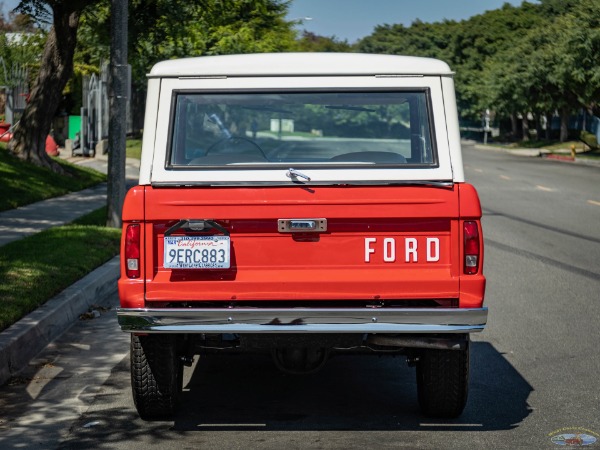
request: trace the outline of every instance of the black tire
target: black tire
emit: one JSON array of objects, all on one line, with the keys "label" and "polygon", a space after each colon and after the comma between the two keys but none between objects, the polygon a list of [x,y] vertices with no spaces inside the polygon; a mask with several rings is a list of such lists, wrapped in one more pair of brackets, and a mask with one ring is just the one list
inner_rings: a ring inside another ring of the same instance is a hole
[{"label": "black tire", "polygon": [[182,386],[183,365],[178,355],[177,335],[155,335],[141,336],[131,335],[131,380],[134,403],[141,418],[145,420],[162,419],[170,419],[176,411]]},{"label": "black tire", "polygon": [[465,407],[468,395],[469,373],[469,341],[467,340],[465,350],[423,350],[417,363],[417,380],[418,400],[422,411],[426,416],[442,418],[456,418],[462,413]]}]

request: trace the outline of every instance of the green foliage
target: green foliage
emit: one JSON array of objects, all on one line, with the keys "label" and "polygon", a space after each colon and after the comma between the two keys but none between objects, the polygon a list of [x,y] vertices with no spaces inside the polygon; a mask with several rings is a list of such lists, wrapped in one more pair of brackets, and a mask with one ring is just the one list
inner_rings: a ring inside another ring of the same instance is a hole
[{"label": "green foliage", "polygon": [[329,37],[321,36],[304,30],[300,39],[295,42],[294,49],[295,51],[304,52],[350,52],[353,50],[353,46],[349,44],[346,40],[340,41],[335,36]]},{"label": "green foliage", "polygon": [[507,3],[501,8],[459,22],[447,21],[428,24],[416,20],[409,28],[402,25],[379,25],[372,34],[358,43],[358,50],[364,52],[416,55],[441,59],[449,63],[456,72],[457,97],[461,116],[466,119],[478,120],[485,109],[493,109],[499,118],[532,112],[537,115],[551,113],[556,110],[567,111],[582,107],[597,111],[600,91],[600,2],[584,0],[542,0],[538,3],[523,2],[518,8]]},{"label": "green foliage", "polygon": [[0,33],[0,57],[4,63],[0,65],[0,85],[9,86],[14,86],[18,81],[15,77],[17,71],[23,70],[27,72],[30,80],[34,78],[39,68],[39,63],[46,37],[46,33],[42,31],[20,33],[11,38],[5,33]]},{"label": "green foliage", "polygon": [[126,142],[126,155],[128,158],[141,159],[141,155],[142,139],[133,139],[129,138]]},{"label": "green foliage", "polygon": [[[532,113],[537,117],[556,111],[568,111],[583,107],[589,110],[600,111],[600,2],[585,0],[541,0],[535,3],[524,2],[518,7],[507,3],[502,7],[459,22],[447,20],[435,23],[414,22],[409,26],[397,24],[377,26],[373,33],[355,45],[329,37],[319,36],[305,31],[299,38],[293,28],[294,23],[284,20],[290,0],[201,0],[193,2],[186,0],[130,0],[129,5],[129,60],[133,67],[133,83],[145,87],[147,73],[156,62],[167,59],[205,55],[283,51],[357,51],[371,53],[406,54],[436,58],[446,61],[456,72],[457,97],[461,116],[466,119],[479,120],[483,110],[491,109],[499,119]],[[109,59],[110,27],[110,0],[94,0],[94,8],[87,8],[81,20],[74,71],[78,76],[98,72],[101,62]],[[30,11],[43,18],[47,0],[21,1],[20,12]],[[93,0],[76,0],[90,4]],[[7,46],[0,45],[0,53]]]},{"label": "green foliage", "polygon": [[287,3],[276,0],[222,0],[213,2],[213,8],[205,9],[210,13],[204,17],[208,27],[208,36],[206,50],[207,54],[253,53],[262,52],[283,51],[290,47],[294,38],[294,34],[289,23],[283,19],[287,10]]},{"label": "green foliage", "polygon": [[[134,82],[145,86],[145,77],[153,65],[159,61],[176,58],[206,55],[283,51],[293,48],[295,35],[291,23],[284,21],[288,6],[288,1],[274,0],[204,0],[192,2],[185,0],[131,0],[129,4],[129,60],[132,67]],[[88,10],[81,23],[76,63],[99,66],[100,62],[109,58],[110,1],[101,0],[96,7]]]},{"label": "green foliage", "polygon": [[541,14],[542,14],[548,17],[554,17],[558,16],[563,15],[571,11],[574,7],[580,3],[580,0],[540,0],[541,6]]},{"label": "green foliage", "polygon": [[[320,129],[326,137],[337,137],[341,131],[344,137],[410,139],[410,116],[408,103],[398,105],[365,105],[365,111],[341,107],[335,108],[325,105],[306,105],[302,108],[294,110],[294,116],[295,127],[297,131],[310,133],[314,129]],[[334,109],[336,114],[331,114]]]},{"label": "green foliage", "polygon": [[489,59],[482,74],[485,84],[485,101],[501,113],[509,114],[533,112],[538,115],[551,113],[557,110],[564,114],[580,108],[593,109],[600,96],[600,4],[592,2],[572,2],[566,14],[547,18],[537,26],[531,29],[511,47],[499,52]]},{"label": "green foliage", "polygon": [[561,16],[556,19],[556,29],[562,31],[561,37],[556,44],[556,53],[561,56],[560,63],[556,68],[556,78],[561,81],[568,89],[569,93],[580,105],[589,109],[600,100],[600,1],[586,1],[582,0],[575,3],[567,14]]},{"label": "green foliage", "polygon": [[600,149],[597,139],[596,135],[593,134],[586,131],[581,131],[580,136],[580,140],[586,144],[591,150],[596,150]]}]

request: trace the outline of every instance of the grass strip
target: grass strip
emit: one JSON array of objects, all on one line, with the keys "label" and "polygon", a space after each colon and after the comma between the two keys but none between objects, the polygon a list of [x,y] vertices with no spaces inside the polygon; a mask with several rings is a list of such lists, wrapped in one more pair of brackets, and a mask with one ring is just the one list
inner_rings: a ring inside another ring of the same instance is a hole
[{"label": "grass strip", "polygon": [[121,230],[105,227],[107,212],[103,207],[67,225],[46,230],[32,236],[21,239],[0,247],[0,324],[0,331],[5,329],[90,272],[118,254]]},{"label": "grass strip", "polygon": [[128,158],[141,159],[141,155],[142,139],[133,139],[131,138],[126,140],[126,155]]},{"label": "grass strip", "polygon": [[582,159],[600,162],[600,152],[596,151],[595,152],[585,153],[579,153],[576,155],[577,159]]},{"label": "grass strip", "polygon": [[61,165],[70,176],[60,175],[46,168],[39,167],[19,159],[9,153],[4,143],[0,148],[0,211],[11,209],[38,201],[66,194],[70,192],[78,191],[95,185],[106,180],[106,175],[89,168],[74,165],[59,159],[54,160]]}]

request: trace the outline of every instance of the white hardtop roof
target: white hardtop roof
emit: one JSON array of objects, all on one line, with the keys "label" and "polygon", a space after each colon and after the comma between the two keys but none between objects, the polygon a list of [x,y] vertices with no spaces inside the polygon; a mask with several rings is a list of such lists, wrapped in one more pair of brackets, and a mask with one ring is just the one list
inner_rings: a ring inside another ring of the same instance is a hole
[{"label": "white hardtop roof", "polygon": [[265,53],[261,54],[249,54],[196,57],[158,62],[152,69],[148,77],[206,77],[311,76],[362,75],[452,75],[453,73],[445,62],[436,59],[407,56],[351,53]]}]

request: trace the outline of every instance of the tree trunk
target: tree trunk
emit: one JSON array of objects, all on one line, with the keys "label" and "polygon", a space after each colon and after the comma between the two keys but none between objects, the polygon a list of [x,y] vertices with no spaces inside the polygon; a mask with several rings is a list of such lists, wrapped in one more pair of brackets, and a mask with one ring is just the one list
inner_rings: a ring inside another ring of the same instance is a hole
[{"label": "tree trunk", "polygon": [[568,130],[569,110],[566,108],[561,108],[560,113],[561,118],[560,137],[560,142],[564,142],[567,141],[568,137]]},{"label": "tree trunk", "polygon": [[546,140],[551,140],[551,139],[552,133],[551,135],[552,126],[553,114],[547,112],[546,117],[546,125],[545,136]]},{"label": "tree trunk", "polygon": [[523,113],[522,118],[523,141],[527,143],[530,139],[529,132],[529,124],[528,113]]},{"label": "tree trunk", "polygon": [[514,140],[518,140],[519,135],[518,134],[518,130],[517,117],[515,113],[512,113],[510,116],[511,121],[512,135]]},{"label": "tree trunk", "polygon": [[20,158],[38,165],[50,168],[56,172],[64,173],[64,169],[47,155],[45,149],[46,140],[51,128],[51,124],[62,96],[63,90],[72,73],[77,30],[82,9],[91,1],[79,0],[65,2],[50,2],[53,13],[53,24],[46,41],[40,65],[40,70],[30,93],[29,100],[19,124],[9,145],[10,151]]},{"label": "tree trunk", "polygon": [[542,119],[543,115],[540,113],[536,114],[535,117],[536,137],[537,141],[542,140],[543,135],[542,124]]}]

